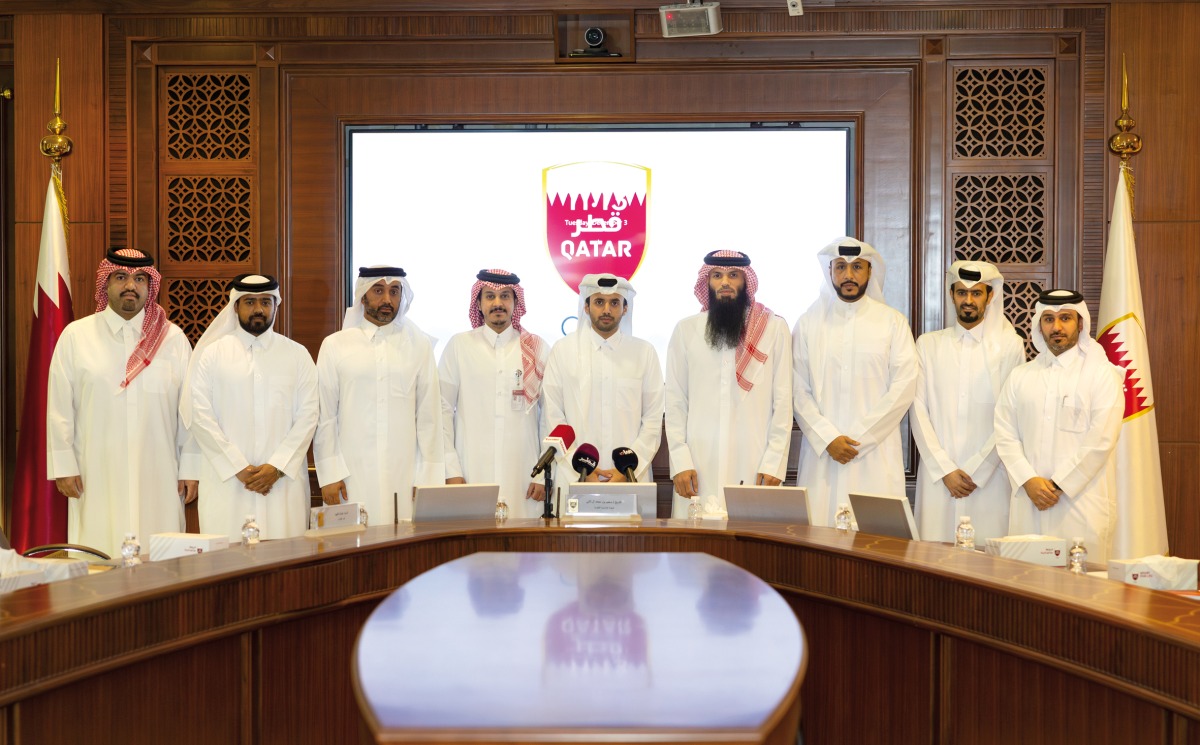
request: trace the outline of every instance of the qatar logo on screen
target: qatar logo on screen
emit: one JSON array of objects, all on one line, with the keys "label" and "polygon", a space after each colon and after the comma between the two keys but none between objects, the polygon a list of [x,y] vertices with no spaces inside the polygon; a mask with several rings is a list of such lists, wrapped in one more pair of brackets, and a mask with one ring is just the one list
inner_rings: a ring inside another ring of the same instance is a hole
[{"label": "qatar logo on screen", "polygon": [[650,169],[642,166],[611,162],[590,161],[553,166],[543,169],[543,193],[546,206],[546,235],[549,254],[560,275],[569,287],[577,293],[582,277],[593,273],[610,273],[630,279],[639,267],[646,248],[647,205],[650,189]]}]

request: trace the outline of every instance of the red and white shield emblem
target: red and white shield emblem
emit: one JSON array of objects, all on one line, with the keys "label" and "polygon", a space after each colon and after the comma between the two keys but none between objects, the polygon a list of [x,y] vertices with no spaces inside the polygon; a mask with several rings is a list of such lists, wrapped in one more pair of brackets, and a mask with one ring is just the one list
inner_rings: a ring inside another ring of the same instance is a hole
[{"label": "red and white shield emblem", "polygon": [[548,167],[543,170],[543,190],[546,207],[546,231],[548,252],[560,275],[571,289],[577,292],[582,278],[591,273],[611,273],[630,280],[641,263],[646,244],[647,209],[650,187],[650,169],[641,166],[611,162],[589,161]]}]

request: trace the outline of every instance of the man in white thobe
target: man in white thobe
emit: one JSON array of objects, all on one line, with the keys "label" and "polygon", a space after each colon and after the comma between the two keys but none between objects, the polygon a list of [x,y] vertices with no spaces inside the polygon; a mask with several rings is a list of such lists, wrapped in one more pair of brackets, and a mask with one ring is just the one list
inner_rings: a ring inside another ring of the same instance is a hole
[{"label": "man in white thobe", "polygon": [[323,340],[317,362],[321,414],[314,445],[317,474],[325,503],[358,502],[368,511],[368,524],[377,525],[412,519],[414,486],[444,484],[442,413],[436,366],[431,339],[406,316],[415,295],[403,269],[398,267],[361,268],[355,286],[354,303],[347,311],[342,329]]},{"label": "man in white thobe", "polygon": [[1030,335],[1040,356],[1014,370],[1002,390],[995,411],[996,448],[1008,472],[1012,491],[1009,526],[1010,535],[1043,534],[1069,539],[1083,537],[1091,561],[1107,562],[1116,518],[1113,453],[1119,437],[1124,410],[1123,373],[1109,362],[1101,346],[1090,337],[1090,314],[1081,294],[1065,290],[1043,291],[1035,307]]},{"label": "man in white thobe", "polygon": [[68,540],[117,556],[125,533],[134,532],[145,545],[153,533],[184,531],[184,503],[196,499],[200,455],[178,421],[178,402],[191,351],[189,341],[156,301],[162,280],[150,257],[135,249],[109,251],[97,270],[96,313],[67,325],[57,344],[50,364],[47,409],[47,475],[68,500]]},{"label": "man in white thobe", "polygon": [[680,321],[672,334],[667,355],[666,392],[666,430],[675,494],[672,507],[672,517],[687,517],[689,498],[697,497],[705,515],[725,516],[724,486],[731,484],[779,485],[785,476],[792,424],[791,338],[786,322],[755,300],[759,281],[746,254],[724,250],[708,253],[700,270],[694,290],[702,312]]},{"label": "man in white thobe", "polygon": [[657,354],[651,343],[632,336],[632,309],[635,293],[628,280],[609,274],[590,274],[581,279],[579,321],[576,331],[556,342],[550,354],[543,383],[543,432],[552,432],[557,425],[569,425],[575,432],[575,445],[566,458],[584,442],[596,446],[600,456],[597,468],[587,480],[624,481],[626,477],[613,467],[612,450],[624,447],[632,448],[638,459],[635,478],[645,480],[660,444],[663,415],[663,374]]},{"label": "man in white thobe", "polygon": [[241,275],[233,280],[229,303],[217,316],[197,343],[180,407],[181,416],[205,454],[200,481],[199,520],[201,533],[227,534],[232,541],[241,541],[241,530],[247,515],[255,515],[263,540],[299,536],[307,529],[310,500],[306,453],[318,419],[316,368],[309,353],[302,345],[272,330],[281,297],[276,279],[261,275]]},{"label": "man in white thobe", "polygon": [[498,483],[500,499],[508,504],[510,517],[541,517],[544,486],[527,475],[540,454],[541,385],[550,348],[542,338],[522,328],[521,319],[526,311],[525,295],[518,276],[501,269],[481,270],[470,293],[469,316],[473,329],[450,338],[439,362],[439,381],[444,410],[446,483]]},{"label": "man in white thobe", "polygon": [[907,318],[885,304],[882,294],[887,265],[871,245],[845,236],[824,247],[817,256],[821,269],[831,280],[822,284],[820,298],[799,318],[793,330],[793,400],[796,418],[804,436],[799,462],[798,485],[808,488],[811,524],[831,526],[838,503],[848,503],[849,492],[898,496],[905,494],[904,467],[899,424],[913,401],[917,374],[915,347]]},{"label": "man in white thobe", "polygon": [[1004,278],[993,265],[985,262],[955,261],[947,272],[946,282],[955,317],[945,329],[924,334],[917,339],[918,383],[909,421],[920,455],[917,483],[916,519],[922,540],[953,541],[959,518],[970,516],[980,546],[990,537],[1007,536],[1010,493],[1007,474],[995,449],[994,426],[995,401],[1011,370],[1024,362],[1024,345],[1004,313]]}]

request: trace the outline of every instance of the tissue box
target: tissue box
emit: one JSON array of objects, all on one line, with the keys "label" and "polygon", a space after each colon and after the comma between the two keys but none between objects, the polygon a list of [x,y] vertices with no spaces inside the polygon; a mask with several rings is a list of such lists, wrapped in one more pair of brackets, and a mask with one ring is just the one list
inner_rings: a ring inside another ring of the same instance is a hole
[{"label": "tissue box", "polygon": [[[1161,565],[1156,569],[1147,558],[1142,559],[1120,560],[1111,558],[1108,562],[1108,578],[1156,590],[1197,590],[1197,570],[1200,561],[1174,558],[1153,557],[1153,562]],[[1161,564],[1167,562],[1171,571],[1163,572]]]},{"label": "tissue box", "polygon": [[229,548],[229,536],[216,534],[160,533],[150,535],[150,548],[149,557],[150,561],[158,561],[225,549]]},{"label": "tissue box", "polygon": [[1009,536],[1001,538],[988,538],[986,552],[989,554],[1047,566],[1065,566],[1068,562],[1068,549],[1066,539],[1041,535],[1026,535],[1022,536]]},{"label": "tissue box", "polygon": [[23,569],[0,575],[0,594],[46,583],[45,572],[40,569]]},{"label": "tissue box", "polygon": [[57,558],[33,558],[28,560],[35,563],[44,573],[47,582],[52,582],[88,575],[88,561],[81,559]]}]

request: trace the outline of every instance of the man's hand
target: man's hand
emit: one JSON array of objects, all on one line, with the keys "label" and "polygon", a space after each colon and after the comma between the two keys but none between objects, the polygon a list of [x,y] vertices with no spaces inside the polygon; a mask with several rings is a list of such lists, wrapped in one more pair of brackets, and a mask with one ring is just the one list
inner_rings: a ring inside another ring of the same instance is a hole
[{"label": "man's hand", "polygon": [[461,477],[452,477],[444,479],[447,485],[458,485],[465,484],[465,478]]},{"label": "man's hand", "polygon": [[68,498],[80,498],[83,488],[82,481],[80,475],[74,475],[55,479],[57,489],[59,493]]},{"label": "man's hand", "polygon": [[947,474],[942,480],[952,497],[957,499],[967,497],[976,490],[977,486],[969,476],[963,471],[959,469]]},{"label": "man's hand", "polygon": [[536,482],[530,482],[527,488],[526,498],[539,502],[544,501],[545,491],[544,484]]},{"label": "man's hand", "polygon": [[781,484],[781,479],[774,477],[774,476],[762,473],[758,473],[756,477],[756,485],[769,486],[777,486]]},{"label": "man's hand", "polygon": [[238,477],[248,490],[264,495],[268,493],[282,474],[275,466],[268,463],[260,466],[249,466],[240,473]]},{"label": "man's hand", "polygon": [[698,495],[698,475],[696,470],[691,469],[680,472],[673,477],[675,491],[682,497],[689,498],[694,497]]},{"label": "man's hand", "polygon": [[343,479],[321,487],[321,494],[324,505],[336,505],[348,500],[347,490]]},{"label": "man's hand", "polygon": [[178,480],[178,495],[183,498],[184,504],[190,504],[196,500],[198,495],[198,480]]},{"label": "man's hand", "polygon": [[591,482],[624,482],[628,480],[616,469],[596,469],[587,477],[586,481]]},{"label": "man's hand", "polygon": [[858,455],[858,450],[854,447],[862,444],[844,435],[840,435],[832,441],[826,449],[833,459],[840,464],[844,464],[848,463]]},{"label": "man's hand", "polygon": [[1043,511],[1052,507],[1058,502],[1062,494],[1060,490],[1055,489],[1053,482],[1047,479],[1034,476],[1024,483],[1024,488],[1027,495],[1039,510]]}]

